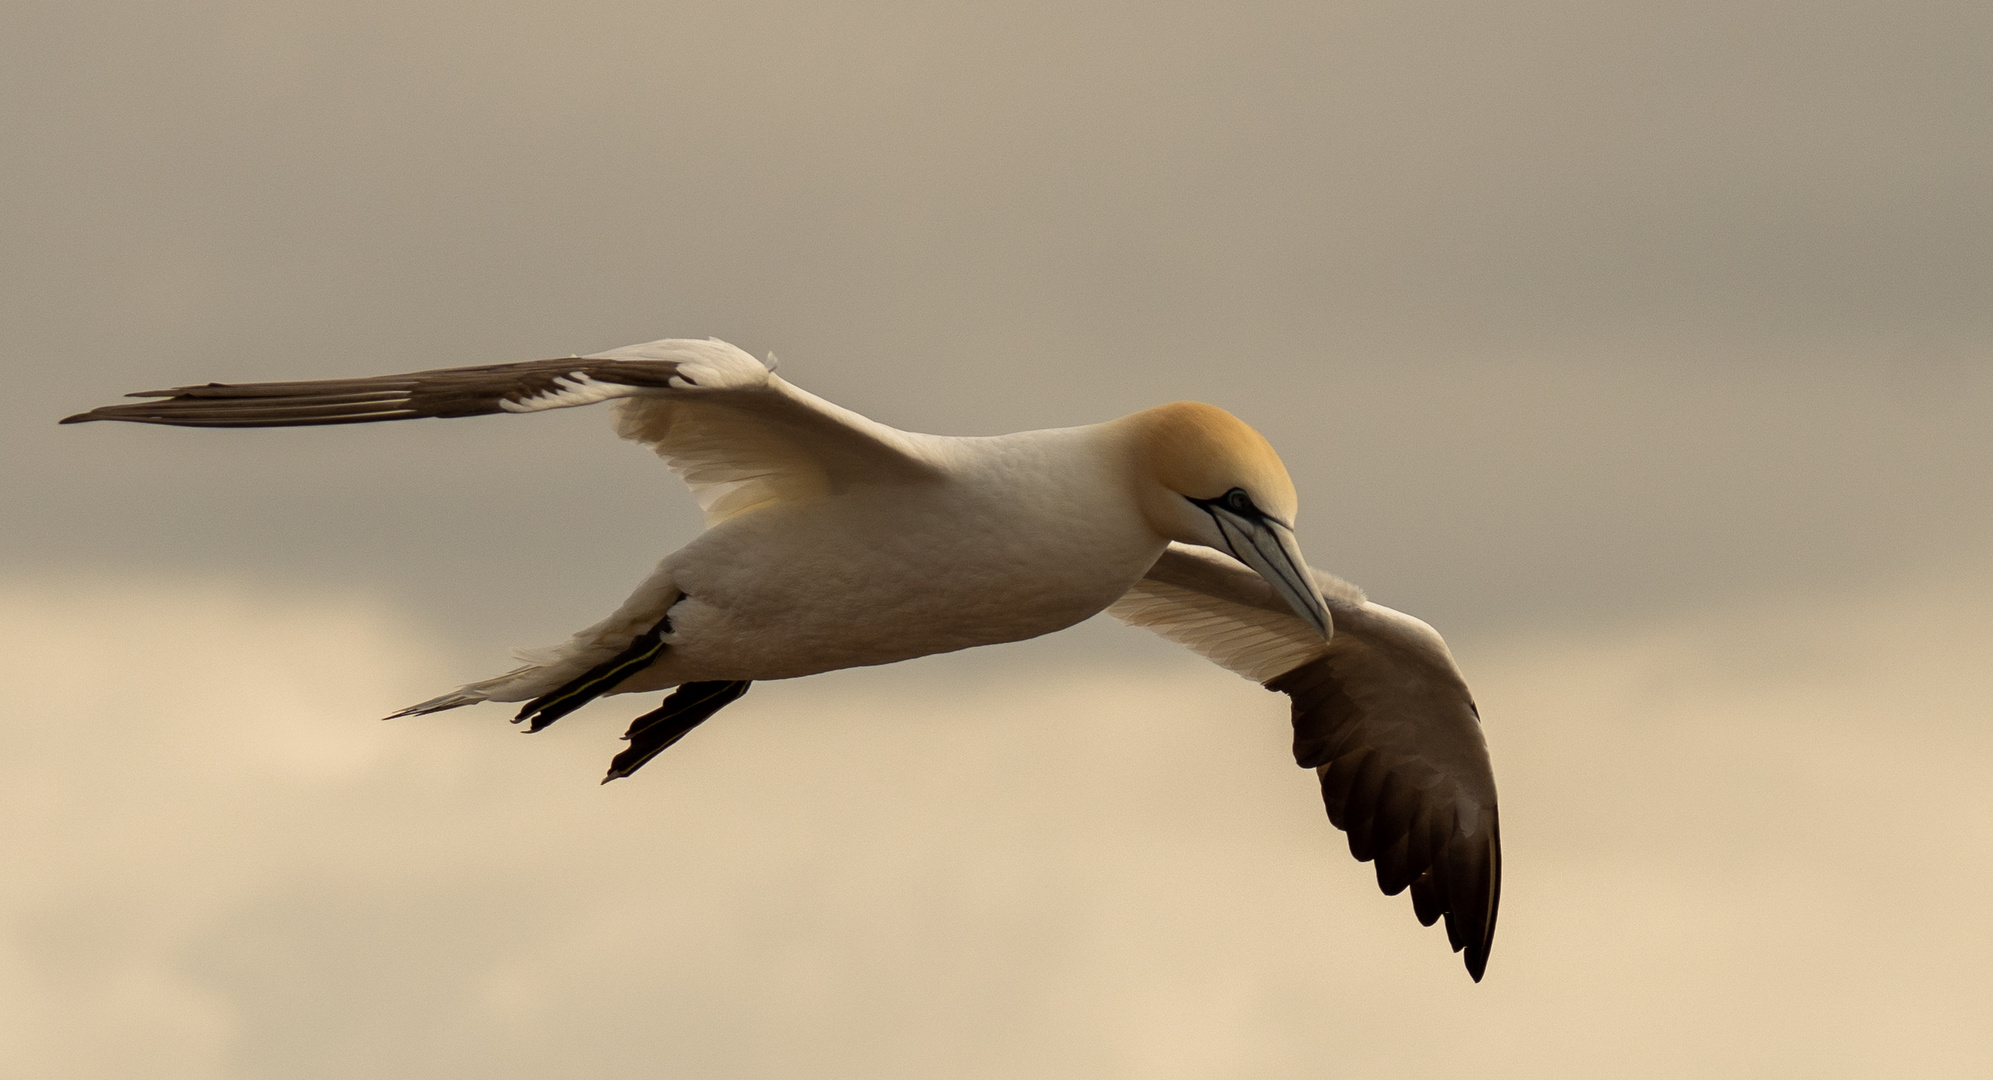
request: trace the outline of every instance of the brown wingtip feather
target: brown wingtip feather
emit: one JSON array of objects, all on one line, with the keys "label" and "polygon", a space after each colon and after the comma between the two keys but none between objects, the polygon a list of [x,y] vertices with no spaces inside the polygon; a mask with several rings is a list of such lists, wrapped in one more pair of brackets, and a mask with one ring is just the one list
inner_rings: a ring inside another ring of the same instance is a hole
[{"label": "brown wingtip feather", "polygon": [[1486,915],[1463,954],[1468,972],[1476,983],[1481,981],[1486,968],[1496,927],[1501,885],[1501,857],[1497,811],[1493,806],[1484,811],[1487,815],[1486,832],[1482,857],[1487,872],[1479,904]]},{"label": "brown wingtip feather", "polygon": [[1267,682],[1266,686],[1292,697],[1296,763],[1316,769],[1325,808],[1332,824],[1346,833],[1351,854],[1360,861],[1374,861],[1379,888],[1389,896],[1409,889],[1415,914],[1428,927],[1443,919],[1449,942],[1477,983],[1483,978],[1491,948],[1500,896],[1500,846],[1493,783],[1477,719],[1467,705],[1438,698],[1394,707],[1374,693],[1353,693],[1345,681],[1353,669],[1338,668],[1350,658],[1333,652]]},{"label": "brown wingtip feather", "polygon": [[208,383],[126,394],[139,400],[97,408],[62,420],[62,424],[106,420],[191,427],[227,428],[310,426],[472,416],[519,410],[523,403],[539,402],[525,411],[605,400],[604,396],[584,394],[577,400],[562,402],[559,396],[572,388],[571,378],[583,377],[617,388],[667,389],[679,368],[675,361],[569,358],[456,368],[363,378],[259,383]]}]

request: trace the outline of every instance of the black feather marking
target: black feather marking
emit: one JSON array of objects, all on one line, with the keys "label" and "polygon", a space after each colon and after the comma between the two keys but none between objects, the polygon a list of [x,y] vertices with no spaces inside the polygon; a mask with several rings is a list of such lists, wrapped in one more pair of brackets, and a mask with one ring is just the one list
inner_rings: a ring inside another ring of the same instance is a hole
[{"label": "black feather marking", "polygon": [[1366,755],[1363,764],[1351,785],[1343,807],[1350,850],[1357,861],[1370,861],[1374,856],[1376,845],[1383,838],[1374,830],[1377,822],[1376,810],[1390,776],[1391,768],[1382,752],[1373,752]]},{"label": "black feather marking", "polygon": [[454,368],[368,378],[239,384],[211,383],[127,394],[138,401],[102,407],[62,419],[64,424],[106,420],[193,427],[245,428],[364,423],[432,417],[445,418],[501,413],[560,390],[577,376],[603,383],[660,391],[670,389],[679,365],[672,361],[608,360],[572,357],[517,363]]},{"label": "black feather marking", "polygon": [[1405,829],[1404,872],[1408,882],[1415,881],[1429,869],[1433,861],[1432,820],[1435,815],[1431,802],[1420,798],[1412,818]]},{"label": "black feather marking", "polygon": [[1293,751],[1297,765],[1303,768],[1318,768],[1344,753],[1350,737],[1358,730],[1361,710],[1326,663],[1302,666],[1268,683],[1268,688],[1289,694],[1295,702]]},{"label": "black feather marking", "polygon": [[1411,879],[1406,867],[1406,836],[1400,835],[1377,850],[1374,866],[1380,890],[1387,896],[1395,896],[1407,887]]},{"label": "black feather marking", "polygon": [[1390,774],[1375,809],[1371,832],[1379,887],[1387,895],[1397,895],[1423,867],[1413,867],[1409,862],[1410,838],[1412,827],[1422,808],[1421,794],[1407,776],[1415,770],[1402,766]]},{"label": "black feather marking", "polygon": [[528,731],[537,732],[610,690],[617,684],[655,661],[665,648],[662,636],[671,630],[668,612],[653,627],[638,636],[620,653],[552,691],[527,703],[514,718],[514,723],[532,719]]},{"label": "black feather marking", "polygon": [[1449,941],[1455,951],[1463,952],[1469,974],[1478,982],[1484,974],[1494,931],[1498,907],[1501,876],[1498,821],[1493,807],[1481,808],[1484,817],[1473,835],[1455,831],[1443,852],[1440,865],[1446,868],[1443,888],[1439,890],[1446,908],[1445,916]]},{"label": "black feather marking", "polygon": [[1442,911],[1431,869],[1412,882],[1410,888],[1415,914],[1422,926],[1430,927],[1440,918]]},{"label": "black feather marking", "polygon": [[1467,899],[1471,921],[1469,925],[1464,959],[1471,977],[1478,983],[1483,976],[1491,949],[1499,906],[1501,879],[1501,866],[1498,817],[1495,808],[1489,807],[1482,810],[1486,816],[1485,829],[1478,837],[1474,856],[1476,873],[1474,891]]},{"label": "black feather marking", "polygon": [[602,783],[631,775],[651,759],[681,739],[692,729],[744,694],[750,685],[750,681],[713,681],[681,684],[657,709],[634,719],[624,737],[632,745],[615,756]]},{"label": "black feather marking", "polygon": [[[1444,924],[1450,947],[1456,953],[1461,951],[1467,943],[1467,930],[1465,913],[1453,907],[1453,897],[1449,895],[1442,902],[1446,905],[1444,913]],[[1450,879],[1442,882],[1450,895],[1453,891],[1455,883]]]},{"label": "black feather marking", "polygon": [[1368,747],[1358,749],[1318,769],[1325,808],[1333,825],[1340,829],[1347,829],[1349,797],[1352,786],[1362,768],[1374,754]]}]

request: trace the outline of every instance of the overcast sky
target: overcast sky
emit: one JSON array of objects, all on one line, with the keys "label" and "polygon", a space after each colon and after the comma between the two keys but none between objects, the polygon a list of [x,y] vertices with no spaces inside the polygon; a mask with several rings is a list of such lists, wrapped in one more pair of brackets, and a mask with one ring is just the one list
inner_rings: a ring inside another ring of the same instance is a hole
[{"label": "overcast sky", "polygon": [[[983,10],[892,4],[18,2],[0,8],[0,358],[0,616],[5,619],[10,877],[0,983],[26,1075],[118,1077],[170,1050],[173,1077],[510,1075],[1215,1076],[1423,1073],[1470,1062],[1490,1075],[1595,1074],[1985,1074],[1993,947],[1974,906],[1993,889],[1993,695],[1983,671],[1993,636],[1993,8],[1968,3],[1009,5]],[[1481,699],[1502,787],[1510,892],[1487,982],[1478,987],[1344,852],[1284,751],[1283,702],[1132,631],[1090,624],[1057,641],[763,688],[627,784],[593,786],[632,700],[518,741],[494,711],[385,726],[370,718],[499,667],[596,619],[698,525],[694,503],[647,452],[609,437],[601,410],[324,430],[215,432],[53,422],[129,391],[202,381],[354,375],[568,355],[664,336],[709,336],[778,355],[790,380],[882,421],[922,431],[985,433],[1097,421],[1174,398],[1220,403],[1269,434],[1298,480],[1308,558],[1446,632]],[[93,1035],[109,1015],[140,1040],[130,1054]]]}]

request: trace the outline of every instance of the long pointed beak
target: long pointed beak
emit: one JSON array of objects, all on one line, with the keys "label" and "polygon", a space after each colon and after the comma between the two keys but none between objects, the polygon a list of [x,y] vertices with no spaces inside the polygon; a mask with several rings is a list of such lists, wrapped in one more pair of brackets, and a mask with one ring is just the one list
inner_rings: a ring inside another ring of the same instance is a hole
[{"label": "long pointed beak", "polygon": [[1333,636],[1333,623],[1325,601],[1306,564],[1292,531],[1284,525],[1266,518],[1241,516],[1222,507],[1209,508],[1233,555],[1265,579],[1298,615],[1326,639]]}]

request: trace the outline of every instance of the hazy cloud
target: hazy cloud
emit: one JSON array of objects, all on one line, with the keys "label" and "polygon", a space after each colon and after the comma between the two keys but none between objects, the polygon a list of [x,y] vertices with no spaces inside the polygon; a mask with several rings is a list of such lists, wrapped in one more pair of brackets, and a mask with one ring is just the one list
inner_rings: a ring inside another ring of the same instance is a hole
[{"label": "hazy cloud", "polygon": [[[1193,659],[1161,672],[1067,670],[1034,682],[945,660],[762,686],[631,781],[597,787],[619,719],[584,713],[529,740],[486,710],[383,725],[368,718],[430,691],[440,659],[382,606],[305,594],[262,596],[223,581],[11,584],[0,590],[6,657],[10,883],[1,913],[9,1069],[29,1076],[654,1076],[1313,1076],[1322,1073],[1712,1075],[1976,1075],[1993,1062],[1984,1026],[1993,943],[1977,913],[1993,877],[1993,821],[1981,782],[1993,760],[1984,714],[1993,578],[1980,566],[1836,602],[1736,604],[1607,638],[1518,640],[1467,656],[1501,773],[1510,870],[1500,940],[1488,980],[1477,988],[1401,897],[1384,899],[1324,820],[1310,777],[1290,765],[1282,700]],[[125,647],[105,658],[103,626],[114,621]]]}]

